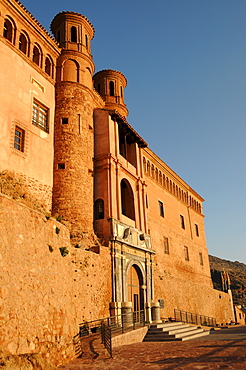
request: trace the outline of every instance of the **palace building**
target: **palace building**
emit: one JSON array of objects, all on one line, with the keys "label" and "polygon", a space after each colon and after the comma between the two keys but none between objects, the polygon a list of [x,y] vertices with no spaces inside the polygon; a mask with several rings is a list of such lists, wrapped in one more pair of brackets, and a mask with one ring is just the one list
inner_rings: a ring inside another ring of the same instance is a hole
[{"label": "palace building", "polygon": [[[160,307],[160,318],[173,317],[176,309],[216,318],[218,323],[233,320],[231,296],[226,293],[214,290],[211,279],[204,227],[203,198],[194,190],[148,147],[147,143],[127,121],[128,111],[125,104],[124,91],[127,85],[126,77],[119,71],[108,69],[96,72],[91,53],[91,44],[95,30],[87,17],[75,12],[62,12],[56,15],[51,23],[52,36],[18,0],[0,0],[0,76],[1,80],[0,105],[0,175],[12,184],[14,189],[22,188],[22,196],[13,196],[2,186],[0,219],[2,239],[1,251],[2,277],[0,289],[0,298],[3,304],[4,333],[2,337],[2,347],[10,353],[41,352],[40,342],[49,342],[55,363],[72,356],[64,349],[75,333],[78,323],[121,313],[123,309],[146,310],[151,321],[151,307]],[[29,311],[36,312],[37,316],[28,329]],[[16,336],[10,334],[18,322],[22,329]],[[66,352],[56,353],[57,344]],[[67,251],[68,255],[60,254],[61,248]]]}]

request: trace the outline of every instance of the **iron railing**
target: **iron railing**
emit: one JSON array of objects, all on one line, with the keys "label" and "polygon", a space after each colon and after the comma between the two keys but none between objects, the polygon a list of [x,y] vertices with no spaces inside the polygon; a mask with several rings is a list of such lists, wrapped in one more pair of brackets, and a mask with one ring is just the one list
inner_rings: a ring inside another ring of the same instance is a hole
[{"label": "iron railing", "polygon": [[102,343],[110,355],[110,358],[112,358],[112,334],[111,329],[106,323],[102,321],[101,324],[101,335]]},{"label": "iron railing", "polygon": [[101,333],[101,338],[105,348],[107,349],[112,358],[112,337],[129,331],[134,330],[142,326],[145,326],[145,319],[144,310],[139,311],[131,312],[115,316],[111,316],[106,318],[100,319],[93,321],[81,323],[79,326],[79,334],[80,338],[96,333]]},{"label": "iron railing", "polygon": [[185,311],[175,309],[174,312],[175,320],[177,321],[181,321],[187,323],[204,326],[216,326],[216,320],[215,318],[203,315],[192,313]]}]

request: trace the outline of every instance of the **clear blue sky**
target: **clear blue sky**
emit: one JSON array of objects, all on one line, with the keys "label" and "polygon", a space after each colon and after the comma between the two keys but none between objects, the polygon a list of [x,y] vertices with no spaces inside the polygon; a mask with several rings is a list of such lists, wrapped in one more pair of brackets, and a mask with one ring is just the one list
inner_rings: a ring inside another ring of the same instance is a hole
[{"label": "clear blue sky", "polygon": [[235,260],[246,263],[246,145],[246,104],[246,0],[238,0],[89,0],[85,1],[73,0],[45,0],[41,1],[23,0],[23,5],[49,30],[50,23],[56,13],[66,10],[78,12],[86,16],[94,26],[96,31],[92,46],[92,51],[97,71],[109,68],[121,71],[129,81],[125,93],[125,101],[130,112],[128,121],[148,143],[150,147],[177,173],[206,200],[204,204],[205,222],[208,249],[210,254],[226,259]]}]

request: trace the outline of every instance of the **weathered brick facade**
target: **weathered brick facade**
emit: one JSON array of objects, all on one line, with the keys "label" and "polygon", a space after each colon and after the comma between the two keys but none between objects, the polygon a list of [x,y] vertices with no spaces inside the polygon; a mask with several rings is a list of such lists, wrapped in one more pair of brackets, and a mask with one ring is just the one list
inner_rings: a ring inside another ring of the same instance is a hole
[{"label": "weathered brick facade", "polygon": [[134,129],[126,119],[128,112],[123,98],[127,80],[121,72],[109,69],[95,73],[90,46],[94,34],[93,27],[87,18],[75,12],[62,12],[55,16],[51,24],[54,39],[17,0],[0,0],[0,43],[1,47],[0,74],[2,86],[9,86],[9,90],[1,89],[0,96],[0,163],[1,179],[0,215],[1,241],[0,250],[1,280],[0,289],[1,319],[0,345],[6,353],[42,352],[56,365],[73,357],[72,337],[77,333],[79,323],[123,312],[127,309],[143,310],[151,321],[151,307],[163,303],[160,317],[174,316],[174,308],[214,317],[219,322],[227,322],[233,319],[231,296],[212,289],[202,210],[203,198],[148,148],[148,144]]}]

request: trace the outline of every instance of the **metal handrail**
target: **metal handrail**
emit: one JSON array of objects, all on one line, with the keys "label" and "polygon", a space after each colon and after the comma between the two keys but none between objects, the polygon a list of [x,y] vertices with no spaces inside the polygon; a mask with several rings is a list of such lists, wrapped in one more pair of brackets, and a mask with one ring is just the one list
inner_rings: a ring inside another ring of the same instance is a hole
[{"label": "metal handrail", "polygon": [[144,310],[139,311],[131,312],[127,313],[96,320],[88,322],[81,323],[79,326],[79,334],[80,338],[89,335],[96,333],[101,333],[101,339],[104,346],[112,358],[112,337],[129,331],[134,330],[142,326],[145,326],[145,317]]},{"label": "metal handrail", "polygon": [[133,331],[136,327],[145,326],[145,321],[144,310],[139,311],[135,311],[123,314],[108,317],[92,321],[86,322],[79,324],[79,333],[81,337],[92,334],[101,332],[101,324],[102,322],[106,323],[111,329],[114,334],[123,332],[127,329],[128,331],[132,327]]},{"label": "metal handrail", "polygon": [[204,315],[197,314],[181,310],[175,309],[174,310],[174,316],[176,321],[181,321],[187,323],[204,326],[216,326],[216,320],[215,318]]}]

